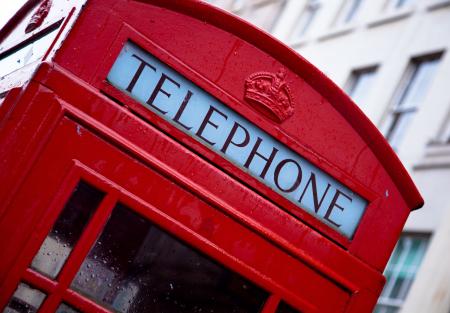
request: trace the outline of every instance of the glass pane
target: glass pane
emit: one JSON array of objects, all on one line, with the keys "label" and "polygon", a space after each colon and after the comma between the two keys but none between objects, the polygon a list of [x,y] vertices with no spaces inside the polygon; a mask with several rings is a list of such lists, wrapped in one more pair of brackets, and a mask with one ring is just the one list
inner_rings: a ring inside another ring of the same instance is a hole
[{"label": "glass pane", "polygon": [[20,283],[12,297],[3,312],[6,313],[32,313],[37,312],[44,300],[46,296],[44,293],[37,289],[35,289],[24,283]]},{"label": "glass pane", "polygon": [[400,239],[388,264],[384,274],[386,277],[386,283],[379,301],[376,312],[397,312],[401,306],[404,300],[407,296],[409,290],[414,281],[414,277],[418,270],[426,250],[428,238],[424,236],[410,235],[403,235]]},{"label": "glass pane", "polygon": [[397,299],[400,289],[402,286],[405,280],[404,276],[398,275],[396,281],[395,279],[394,285],[390,294],[390,298]]},{"label": "glass pane", "polygon": [[381,297],[388,297],[388,295],[387,294],[388,290],[387,286],[391,280],[392,273],[390,272],[392,271],[385,271],[384,275],[386,279],[386,283],[384,287],[380,296]]},{"label": "glass pane", "polygon": [[390,259],[387,267],[388,269],[392,267],[398,263],[399,257],[404,248],[404,239],[403,241],[401,237],[394,249],[394,251]]},{"label": "glass pane", "polygon": [[298,39],[305,35],[306,33],[309,29],[317,13],[320,6],[319,2],[318,1],[310,0],[305,6],[305,7],[297,22],[292,34],[292,39]]},{"label": "glass pane", "polygon": [[352,72],[351,84],[347,91],[349,95],[358,106],[363,107],[364,103],[365,103],[366,99],[374,80],[376,71],[374,68],[369,70],[360,70]]},{"label": "glass pane", "polygon": [[414,110],[410,112],[397,112],[393,113],[394,116],[389,133],[386,134],[386,138],[394,149],[398,148],[404,136],[412,118],[414,117]]},{"label": "glass pane", "polygon": [[115,207],[111,216],[102,233],[82,265],[73,282],[71,287],[102,304],[119,312],[214,312],[218,313],[241,312],[259,312],[268,294],[239,275],[225,268],[192,249],[150,223],[150,222],[123,205],[119,204]]},{"label": "glass pane", "polygon": [[395,8],[399,8],[411,5],[416,1],[414,0],[395,0]]},{"label": "glass pane", "polygon": [[[411,73],[407,80],[406,87],[402,90],[401,90],[399,99],[395,101],[394,111],[384,124],[383,128],[383,132],[393,148],[397,148],[401,142],[411,121],[412,115],[423,101],[430,85],[435,72],[439,63],[439,57],[435,57],[429,59],[413,60]],[[396,117],[392,115],[398,115]]]},{"label": "glass pane", "polygon": [[59,305],[59,306],[55,312],[56,313],[80,313],[79,311],[68,305],[64,303],[63,303]]},{"label": "glass pane", "polygon": [[341,24],[349,23],[351,21],[356,17],[358,11],[361,4],[362,0],[347,0],[342,12],[341,17]]},{"label": "glass pane", "polygon": [[430,60],[427,60],[416,62],[415,67],[406,88],[402,95],[400,100],[398,106],[407,107],[416,107],[422,102],[426,95],[426,93],[431,82],[438,65],[440,59],[434,59]]},{"label": "glass pane", "polygon": [[297,310],[292,307],[285,302],[283,301],[281,301],[277,309],[276,313],[299,313],[301,312]]},{"label": "glass pane", "polygon": [[90,218],[104,197],[104,193],[81,181],[76,187],[62,211],[49,234],[44,241],[32,262],[31,267],[41,273],[46,275],[51,278],[55,278],[58,274],[68,257],[71,251],[81,235]]},{"label": "glass pane", "polygon": [[254,5],[247,10],[245,12],[242,16],[245,19],[256,26],[268,31],[273,27],[284,5],[284,1],[275,1],[258,4]]},{"label": "glass pane", "polygon": [[400,310],[398,309],[400,308],[387,306],[381,305],[377,305],[377,306],[374,311],[374,313],[396,313]]}]

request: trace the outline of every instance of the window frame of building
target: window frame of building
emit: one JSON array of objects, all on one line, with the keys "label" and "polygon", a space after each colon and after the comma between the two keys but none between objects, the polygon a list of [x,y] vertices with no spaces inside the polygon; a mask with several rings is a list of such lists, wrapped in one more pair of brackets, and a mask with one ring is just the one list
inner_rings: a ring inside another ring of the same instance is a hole
[{"label": "window frame of building", "polygon": [[447,120],[447,122],[444,128],[443,133],[443,142],[447,143],[445,144],[450,144],[450,120]]},{"label": "window frame of building", "polygon": [[334,24],[336,26],[341,26],[348,25],[354,23],[356,19],[357,19],[361,9],[364,4],[364,0],[344,0],[338,13]]},{"label": "window frame of building", "polygon": [[295,43],[305,37],[305,36],[310,30],[313,23],[317,16],[322,4],[322,0],[308,0],[303,7],[297,19],[290,36],[290,41]]},{"label": "window frame of building", "polygon": [[385,2],[384,9],[384,10],[389,12],[393,12],[410,8],[414,6],[417,2],[417,0],[388,0]]},{"label": "window frame of building", "polygon": [[[345,91],[360,108],[364,107],[365,101],[370,93],[375,79],[378,71],[378,65],[372,65],[370,66],[362,67],[352,70],[346,83],[344,86]],[[363,82],[367,84],[367,78],[371,79],[368,86],[367,86],[363,96],[358,98],[360,99],[355,98],[355,91],[361,87],[361,83]],[[369,77],[366,75],[370,75]]]},{"label": "window frame of building", "polygon": [[439,129],[435,138],[429,143],[432,144],[450,144],[450,110],[449,110],[446,115],[446,116]]},{"label": "window frame of building", "polygon": [[[403,233],[398,242],[385,269],[386,283],[380,296],[376,307],[374,311],[376,313],[392,313],[400,310],[414,281],[414,279],[423,261],[430,242],[430,234],[426,233]],[[394,290],[399,283],[398,293],[402,298],[395,298],[391,297]],[[412,248],[415,243],[419,244],[415,252],[414,252]],[[407,278],[399,282],[399,278],[404,275]]]},{"label": "window frame of building", "polygon": [[[266,32],[270,32],[276,24],[287,2],[286,0],[257,0],[253,1],[237,0],[238,4],[236,4],[236,0],[230,5],[230,11],[256,26],[266,31]],[[270,22],[266,22],[267,16],[263,15],[263,19],[259,18],[261,15],[260,10],[269,6],[274,6],[273,10],[269,17]],[[258,22],[253,18],[258,15]],[[263,24],[260,23],[261,20],[265,20]]]},{"label": "window frame of building", "polygon": [[231,4],[231,10],[234,11],[238,11],[243,9],[248,5],[248,1],[242,0],[233,0]]},{"label": "window frame of building", "polygon": [[[381,130],[385,137],[390,143],[394,150],[398,148],[403,138],[410,123],[407,119],[411,119],[418,110],[420,105],[426,97],[435,77],[442,54],[441,52],[434,53],[412,58],[409,62],[408,66],[394,94],[391,106],[382,124]],[[424,65],[428,65],[433,63],[434,67],[431,75],[427,81],[424,88],[422,84],[418,88],[415,82],[423,80],[423,73]],[[417,89],[422,89],[420,96],[420,100],[412,102],[406,100],[413,94],[417,94]]]}]

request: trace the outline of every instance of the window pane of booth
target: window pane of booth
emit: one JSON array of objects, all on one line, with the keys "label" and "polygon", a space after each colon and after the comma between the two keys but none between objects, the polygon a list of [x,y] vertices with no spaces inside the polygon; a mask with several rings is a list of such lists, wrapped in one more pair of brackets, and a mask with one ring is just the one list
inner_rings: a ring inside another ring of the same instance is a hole
[{"label": "window pane of booth", "polygon": [[259,312],[265,301],[267,293],[239,275],[228,270],[182,243],[170,235],[164,232],[139,215],[123,205],[118,204],[114,209],[112,214],[102,233],[84,261],[72,284],[72,288],[113,310],[120,312],[214,312],[218,313],[241,312]]},{"label": "window pane of booth", "polygon": [[67,203],[55,223],[51,231],[42,244],[38,252],[32,262],[31,267],[41,273],[46,275],[51,278],[55,278],[58,274],[63,266],[74,246],[80,237],[90,218],[104,197],[104,193],[81,181],[76,187]]},{"label": "window pane of booth", "polygon": [[56,311],[56,313],[79,313],[79,311],[68,305],[64,303],[60,304]]},{"label": "window pane of booth", "polygon": [[35,289],[24,283],[20,283],[17,288],[9,302],[3,312],[6,313],[32,313],[37,312],[44,300],[46,296],[44,293],[37,289]]},{"label": "window pane of booth", "polygon": [[292,307],[285,302],[283,301],[281,301],[277,309],[276,313],[299,313],[301,312],[297,310]]}]

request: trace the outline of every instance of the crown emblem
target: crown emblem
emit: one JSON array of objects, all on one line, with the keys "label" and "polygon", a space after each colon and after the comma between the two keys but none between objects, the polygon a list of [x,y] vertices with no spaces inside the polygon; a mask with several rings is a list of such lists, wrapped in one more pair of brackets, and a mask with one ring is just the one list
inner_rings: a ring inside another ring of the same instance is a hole
[{"label": "crown emblem", "polygon": [[285,83],[286,72],[284,69],[280,69],[276,74],[264,72],[258,72],[251,75],[246,79],[245,86],[245,93],[244,98],[255,108],[276,121],[280,123],[290,117],[294,112],[294,107],[290,90],[286,82]]}]

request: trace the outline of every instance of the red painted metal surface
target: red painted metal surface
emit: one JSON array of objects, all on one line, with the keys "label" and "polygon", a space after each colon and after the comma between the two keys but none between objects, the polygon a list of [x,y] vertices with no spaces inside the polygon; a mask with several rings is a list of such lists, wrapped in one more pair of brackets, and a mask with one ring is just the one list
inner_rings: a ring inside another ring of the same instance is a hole
[{"label": "red painted metal surface", "polygon": [[[310,64],[284,45],[243,21],[201,2],[193,1],[125,1],[91,0],[87,5],[52,62],[42,64],[27,87],[10,91],[0,109],[0,182],[0,309],[6,304],[21,279],[49,294],[40,312],[53,312],[61,301],[87,312],[108,312],[105,308],[70,289],[70,283],[106,222],[115,203],[120,200],[153,222],[269,292],[270,296],[263,309],[264,313],[274,312],[281,299],[303,312],[371,312],[384,283],[382,272],[410,211],[421,206],[423,201],[397,157],[378,131],[342,91]],[[231,163],[202,145],[106,82],[106,76],[123,46],[129,39],[152,54],[321,169],[342,182],[367,200],[369,204],[354,237],[350,240],[303,211]],[[107,194],[70,256],[60,275],[54,281],[30,269],[29,265],[80,177],[92,184]],[[284,122],[274,121],[244,101],[246,79],[256,72],[276,73],[280,67],[287,68],[286,79],[292,87],[292,97],[297,100],[293,115]]]}]

